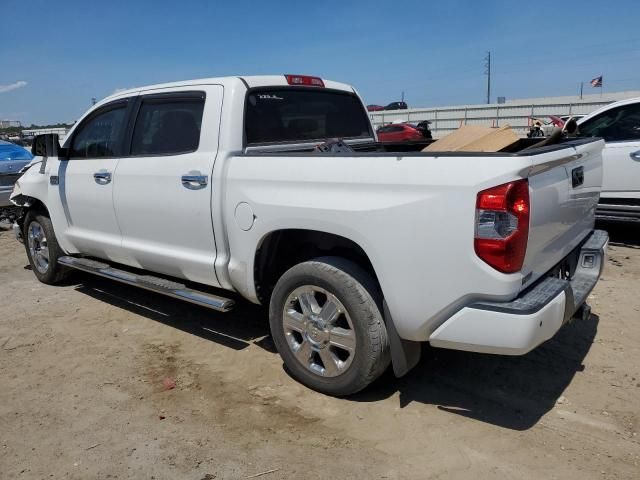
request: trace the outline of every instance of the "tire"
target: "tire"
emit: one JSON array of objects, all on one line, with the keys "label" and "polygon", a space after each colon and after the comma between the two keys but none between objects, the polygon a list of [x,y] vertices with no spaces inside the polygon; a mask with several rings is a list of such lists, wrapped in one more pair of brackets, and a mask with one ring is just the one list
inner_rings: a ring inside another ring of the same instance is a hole
[{"label": "tire", "polygon": [[61,250],[56,238],[50,218],[44,213],[37,211],[29,211],[25,217],[23,235],[26,252],[33,272],[39,281],[46,284],[54,285],[59,283],[68,276],[68,270],[57,262],[58,258],[66,254]]},{"label": "tire", "polygon": [[343,396],[355,393],[365,388],[386,370],[390,362],[389,344],[382,314],[381,295],[376,283],[369,274],[355,264],[339,257],[322,257],[298,264],[286,271],[278,281],[271,296],[269,315],[271,332],[275,345],[289,372],[297,380],[311,389],[333,396]]}]

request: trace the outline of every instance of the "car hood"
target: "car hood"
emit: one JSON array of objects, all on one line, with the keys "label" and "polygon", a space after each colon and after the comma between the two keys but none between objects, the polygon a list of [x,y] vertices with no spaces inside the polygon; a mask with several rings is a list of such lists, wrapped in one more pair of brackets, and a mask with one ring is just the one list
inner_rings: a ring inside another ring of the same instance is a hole
[{"label": "car hood", "polygon": [[26,160],[4,160],[0,161],[0,174],[16,174],[20,172],[23,168],[31,163],[31,158]]}]

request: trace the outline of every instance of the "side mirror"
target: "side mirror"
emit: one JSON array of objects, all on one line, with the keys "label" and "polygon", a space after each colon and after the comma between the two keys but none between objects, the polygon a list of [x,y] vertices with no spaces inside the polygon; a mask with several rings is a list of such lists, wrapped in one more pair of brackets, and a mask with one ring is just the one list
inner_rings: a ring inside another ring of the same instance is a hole
[{"label": "side mirror", "polygon": [[577,134],[578,130],[578,125],[576,120],[572,116],[565,124],[563,129],[566,134],[572,136]]},{"label": "side mirror", "polygon": [[41,135],[38,135],[34,138],[31,151],[34,156],[51,157],[58,157],[58,153],[60,149],[58,134],[45,134]]}]

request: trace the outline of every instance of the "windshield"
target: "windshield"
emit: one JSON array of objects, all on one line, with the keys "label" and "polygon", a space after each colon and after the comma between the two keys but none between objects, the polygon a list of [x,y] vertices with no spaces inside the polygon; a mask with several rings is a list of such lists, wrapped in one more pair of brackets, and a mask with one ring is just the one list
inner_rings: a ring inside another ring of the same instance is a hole
[{"label": "windshield", "polygon": [[32,159],[33,157],[31,153],[25,149],[17,145],[10,143],[0,142],[0,161],[23,160],[27,161]]},{"label": "windshield", "polygon": [[334,138],[369,138],[373,136],[366,111],[358,97],[353,94],[322,89],[298,88],[281,88],[263,89],[251,91],[247,98],[246,106],[245,129],[247,144],[254,144],[278,142],[293,142]]}]

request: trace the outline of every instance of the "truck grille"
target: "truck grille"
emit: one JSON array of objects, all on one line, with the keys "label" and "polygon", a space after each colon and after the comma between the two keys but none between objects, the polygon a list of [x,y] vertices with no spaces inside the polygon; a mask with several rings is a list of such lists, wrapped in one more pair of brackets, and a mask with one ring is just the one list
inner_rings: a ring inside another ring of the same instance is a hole
[{"label": "truck grille", "polygon": [[18,173],[14,173],[10,174],[0,174],[0,187],[7,186],[13,186],[18,179],[21,175]]}]

